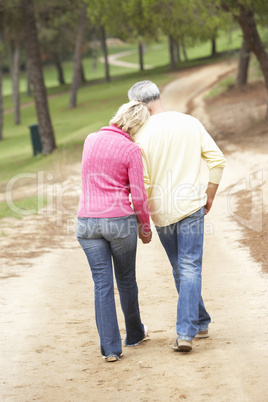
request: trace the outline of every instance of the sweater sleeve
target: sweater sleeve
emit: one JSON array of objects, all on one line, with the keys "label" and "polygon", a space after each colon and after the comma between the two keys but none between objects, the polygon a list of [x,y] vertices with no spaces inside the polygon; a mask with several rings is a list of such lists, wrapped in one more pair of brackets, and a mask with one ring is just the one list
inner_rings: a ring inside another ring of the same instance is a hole
[{"label": "sweater sleeve", "polygon": [[144,232],[148,232],[150,229],[149,210],[147,197],[144,185],[143,167],[141,149],[137,148],[132,151],[130,155],[128,173],[131,193],[133,205],[135,210],[142,225]]},{"label": "sweater sleeve", "polygon": [[201,155],[206,163],[209,170],[209,182],[216,183],[214,184],[219,184],[222,176],[223,170],[226,165],[226,161],[223,154],[212,138],[208,133],[202,124],[200,122],[201,140]]}]

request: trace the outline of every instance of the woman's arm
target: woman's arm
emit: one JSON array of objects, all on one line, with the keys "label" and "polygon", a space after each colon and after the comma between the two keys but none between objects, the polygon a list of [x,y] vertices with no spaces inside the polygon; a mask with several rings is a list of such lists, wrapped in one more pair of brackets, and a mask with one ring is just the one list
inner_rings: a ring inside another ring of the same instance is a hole
[{"label": "woman's arm", "polygon": [[141,150],[138,148],[134,148],[136,149],[131,152],[130,156],[128,172],[130,187],[132,198],[134,208],[137,216],[140,222],[142,231],[146,234],[146,233],[150,232],[149,210],[147,197],[144,185],[143,171]]},{"label": "woman's arm", "polygon": [[151,231],[147,233],[143,232],[142,226],[139,219],[137,214],[135,212],[135,216],[137,221],[138,229],[138,233],[139,237],[145,245],[151,241],[152,237],[152,231],[150,230]]}]

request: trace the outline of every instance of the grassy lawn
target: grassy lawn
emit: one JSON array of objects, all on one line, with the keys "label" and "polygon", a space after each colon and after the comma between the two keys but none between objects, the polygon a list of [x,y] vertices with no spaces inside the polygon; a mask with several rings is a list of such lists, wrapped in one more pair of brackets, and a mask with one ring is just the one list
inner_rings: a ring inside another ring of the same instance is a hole
[{"label": "grassy lawn", "polygon": [[[146,50],[144,56],[144,63],[154,67],[158,65],[164,65],[169,63],[169,53],[167,40],[166,40],[159,43],[146,46]],[[236,29],[230,34],[223,32],[222,31],[216,41],[217,45],[217,51],[222,52],[230,50],[239,49],[241,46],[242,40],[241,29]],[[187,54],[189,60],[192,60],[204,57],[210,56],[211,52],[211,44],[210,40],[205,42],[199,42],[192,46],[188,46],[186,50]],[[121,60],[134,63],[138,63],[138,53],[136,52],[135,54],[123,57]],[[185,60],[184,59],[181,49],[180,52],[181,60]]]}]

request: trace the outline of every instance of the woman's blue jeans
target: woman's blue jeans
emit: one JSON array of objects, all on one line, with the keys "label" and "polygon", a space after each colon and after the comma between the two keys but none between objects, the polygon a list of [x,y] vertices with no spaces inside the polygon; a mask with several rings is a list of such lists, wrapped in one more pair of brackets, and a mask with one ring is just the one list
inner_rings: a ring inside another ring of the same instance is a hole
[{"label": "woman's blue jeans", "polygon": [[141,323],[138,300],[138,290],[136,279],[135,267],[137,242],[137,223],[134,215],[115,218],[78,218],[77,233],[77,238],[87,257],[91,270],[94,282],[95,300],[95,315],[97,327],[100,339],[101,352],[103,356],[115,356],[119,357],[122,351],[122,347],[116,312],[114,292],[112,259],[113,261],[115,276],[120,297],[121,306],[125,317],[126,334],[125,345],[130,346],[139,343],[144,337],[144,325]]},{"label": "woman's blue jeans", "polygon": [[173,275],[175,280],[175,284],[179,295],[177,307],[177,319],[176,328],[179,339],[192,340],[199,331],[206,331],[211,320],[205,308],[201,294],[201,279],[203,246],[204,222],[204,206],[201,209],[180,221],[168,226],[156,228],[161,242],[165,249],[173,269]]}]

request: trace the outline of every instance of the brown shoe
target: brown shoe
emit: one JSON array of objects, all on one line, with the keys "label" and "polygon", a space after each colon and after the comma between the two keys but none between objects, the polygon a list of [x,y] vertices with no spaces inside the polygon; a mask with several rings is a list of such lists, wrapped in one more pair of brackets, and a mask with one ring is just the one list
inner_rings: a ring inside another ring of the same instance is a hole
[{"label": "brown shoe", "polygon": [[[114,362],[120,360],[120,358],[119,358],[115,355],[111,355],[107,357],[103,356],[104,359],[108,362]],[[123,357],[123,353],[122,354],[121,352],[120,357]]]},{"label": "brown shoe", "polygon": [[108,356],[107,358],[106,356],[106,361],[109,362],[114,362],[120,359],[117,358],[117,356]]},{"label": "brown shoe", "polygon": [[195,338],[201,339],[203,338],[207,338],[209,337],[208,330],[204,331],[200,331],[196,334]]},{"label": "brown shoe", "polygon": [[180,352],[188,352],[192,350],[192,341],[190,341],[182,339],[176,339],[173,344],[172,346],[172,350],[173,349]]}]

